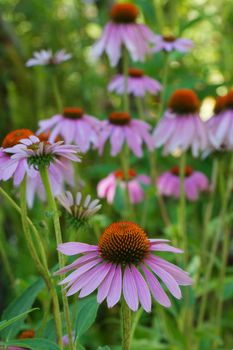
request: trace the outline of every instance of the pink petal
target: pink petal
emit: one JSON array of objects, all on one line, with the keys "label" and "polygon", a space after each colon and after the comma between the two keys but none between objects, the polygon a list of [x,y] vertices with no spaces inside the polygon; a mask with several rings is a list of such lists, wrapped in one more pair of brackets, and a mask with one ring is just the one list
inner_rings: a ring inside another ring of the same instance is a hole
[{"label": "pink petal", "polygon": [[151,310],[151,296],[149,288],[143,277],[136,267],[133,265],[132,264],[131,269],[132,273],[137,287],[138,295],[140,302],[142,306],[146,312],[150,312]]},{"label": "pink petal", "polygon": [[96,251],[98,250],[98,246],[86,244],[87,243],[69,242],[67,243],[59,244],[57,248],[59,251],[65,255],[74,255],[78,254],[92,251]]},{"label": "pink petal", "polygon": [[121,265],[118,265],[115,271],[115,274],[112,280],[111,286],[107,296],[107,304],[109,308],[113,307],[120,299],[121,295],[122,285],[122,274]]},{"label": "pink petal", "polygon": [[114,275],[115,275],[116,265],[113,264],[109,272],[102,283],[101,284],[98,289],[97,300],[98,303],[102,303],[103,301],[107,296],[109,292]]},{"label": "pink petal", "polygon": [[135,280],[129,266],[127,265],[124,272],[123,283],[123,292],[125,300],[131,310],[136,311],[138,308],[138,302],[139,302],[138,298],[138,294]]}]

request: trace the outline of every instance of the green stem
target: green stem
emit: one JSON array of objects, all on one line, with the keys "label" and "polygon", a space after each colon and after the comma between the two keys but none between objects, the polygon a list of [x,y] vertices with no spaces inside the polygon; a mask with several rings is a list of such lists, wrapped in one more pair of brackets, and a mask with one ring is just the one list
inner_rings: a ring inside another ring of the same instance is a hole
[{"label": "green stem", "polygon": [[52,73],[53,74],[52,77],[52,84],[54,96],[55,102],[57,109],[59,112],[62,111],[62,102],[61,97],[58,86],[57,78],[55,74],[56,74],[56,73],[55,69]]},{"label": "green stem", "polygon": [[160,103],[158,111],[158,119],[162,116],[164,109],[166,93],[166,88],[168,79],[169,65],[169,54],[165,52],[164,55],[165,53],[164,67],[163,71],[162,84],[162,90],[160,98]]},{"label": "green stem", "polygon": [[[157,180],[156,161],[156,156],[154,152],[153,151],[149,151],[149,158],[151,177],[151,183],[153,187],[156,184]],[[158,191],[157,195],[158,201],[158,202],[162,218],[166,226],[169,226],[170,224],[170,220],[164,200]],[[145,119],[144,118],[142,102],[143,101],[139,98],[136,99],[137,105],[138,113],[141,120]]]},{"label": "green stem", "polygon": [[130,350],[131,346],[131,311],[128,306],[124,299],[125,298],[122,298],[121,311],[122,333],[122,350]]},{"label": "green stem", "polygon": [[129,150],[127,146],[128,145],[125,145],[120,155],[121,160],[121,164],[124,176],[124,181],[126,185],[125,194],[125,211],[123,217],[124,215],[126,219],[134,216],[134,211],[133,206],[130,200],[128,184],[129,180]]},{"label": "green stem", "polygon": [[[47,195],[47,199],[49,204],[50,209],[53,215],[53,221],[56,240],[57,245],[61,244],[62,242],[62,237],[60,224],[59,215],[54,197],[52,191],[48,174],[47,168],[43,167],[45,168],[40,169],[40,172],[41,176],[45,189]],[[69,342],[69,349],[71,350],[75,350],[75,346],[73,342],[73,337],[72,324],[71,320],[70,315],[68,300],[65,294],[65,292],[62,288],[62,296],[64,311],[66,322],[67,333]],[[60,268],[64,267],[65,264],[63,255],[59,252],[58,253],[58,259]]]},{"label": "green stem", "polygon": [[145,116],[144,111],[142,98],[137,96],[136,95],[135,99],[138,112],[139,116],[139,117],[141,120],[145,120]]},{"label": "green stem", "polygon": [[202,247],[201,258],[202,264],[206,263],[205,262],[205,255],[207,250],[208,244],[208,225],[211,219],[214,203],[215,195],[218,173],[218,167],[219,161],[218,163],[218,158],[215,158],[213,162],[211,178],[211,190],[209,198],[209,201],[205,211],[204,222],[203,228],[204,234]]},{"label": "green stem", "polygon": [[135,314],[133,319],[131,331],[130,343],[131,345],[134,335],[135,332],[140,319],[143,313],[143,308],[141,307]]},{"label": "green stem", "polygon": [[[219,218],[220,221],[219,224],[216,234],[215,234],[208,265],[207,264],[206,273],[204,276],[205,285],[209,283],[211,277],[218,246],[223,229],[224,229],[227,210],[233,184],[233,178],[232,174],[233,170],[233,157],[232,155],[230,166],[230,175],[228,179],[228,182],[227,187],[225,191],[223,191],[224,197],[223,195],[221,210]],[[198,326],[200,326],[203,321],[204,318],[207,305],[208,296],[208,292],[203,295],[202,300],[200,306],[200,308],[198,320]],[[222,275],[224,273],[226,261],[222,261],[221,271],[220,276],[221,280],[223,278]],[[228,240],[228,239],[227,235],[224,239]],[[224,257],[225,260],[225,253],[223,249]],[[226,242],[224,242],[225,246]]]},{"label": "green stem", "polygon": [[128,68],[129,70],[128,54],[127,50],[124,46],[123,49],[123,65],[124,83],[124,87],[123,104],[124,110],[125,112],[129,112],[129,103],[128,86]]},{"label": "green stem", "polygon": [[[35,238],[35,240],[39,249],[42,261],[45,267],[47,265],[47,261],[45,249],[44,245],[41,239],[41,236],[36,228],[33,223],[27,215],[26,219],[28,223],[34,234]],[[16,211],[21,215],[21,209],[16,203],[8,194],[4,189],[0,187],[0,192]]]},{"label": "green stem", "polygon": [[11,268],[11,264],[10,263],[7,255],[6,252],[5,240],[4,233],[2,232],[0,240],[0,254],[2,263],[5,269],[7,275],[9,279],[11,285],[14,286],[14,282],[15,280],[13,272]]},{"label": "green stem", "polygon": [[27,216],[26,192],[26,176],[21,184],[20,191],[21,215],[23,229],[25,236],[32,258],[45,281],[46,284],[51,294],[53,299],[54,313],[54,317],[56,328],[58,343],[61,349],[63,349],[62,332],[62,325],[61,321],[59,304],[56,292],[50,277],[47,265],[47,260],[45,266],[41,262],[34,244],[31,234]]},{"label": "green stem", "polygon": [[[224,236],[223,244],[223,248],[222,252],[221,261],[222,262],[220,271],[219,280],[219,290],[218,295],[219,297],[217,306],[216,319],[216,324],[219,337],[221,334],[221,319],[223,307],[224,282],[227,266],[228,257],[229,253],[230,239],[231,230],[229,228],[225,229],[226,223],[225,223],[227,208],[231,194],[233,185],[233,156],[231,156],[230,169],[229,169],[227,189],[226,190],[226,194],[224,198],[225,213],[223,215],[221,224]],[[216,348],[216,344],[214,344],[214,349]]]},{"label": "green stem", "polygon": [[180,160],[180,170],[179,168],[180,176],[180,193],[179,214],[179,220],[180,234],[182,238],[183,243],[184,257],[184,265],[186,265],[188,261],[188,244],[187,240],[186,223],[186,207],[185,186],[185,174],[186,158],[186,154],[184,151],[181,155]]}]

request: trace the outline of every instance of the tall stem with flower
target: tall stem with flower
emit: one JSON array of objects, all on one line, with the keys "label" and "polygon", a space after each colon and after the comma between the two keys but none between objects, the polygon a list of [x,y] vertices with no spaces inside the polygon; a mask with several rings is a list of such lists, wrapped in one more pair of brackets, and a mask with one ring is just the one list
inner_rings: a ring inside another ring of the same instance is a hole
[{"label": "tall stem with flower", "polygon": [[[41,177],[44,185],[47,196],[50,209],[53,215],[53,222],[57,245],[58,245],[62,243],[62,237],[60,224],[59,215],[55,200],[52,191],[49,178],[47,168],[43,166],[40,170]],[[75,350],[75,346],[73,342],[72,325],[69,309],[69,306],[67,298],[64,291],[62,291],[62,298],[66,323],[67,332],[68,336],[69,344],[69,349],[71,350]],[[59,265],[61,269],[65,264],[63,255],[59,253],[58,254]]]}]

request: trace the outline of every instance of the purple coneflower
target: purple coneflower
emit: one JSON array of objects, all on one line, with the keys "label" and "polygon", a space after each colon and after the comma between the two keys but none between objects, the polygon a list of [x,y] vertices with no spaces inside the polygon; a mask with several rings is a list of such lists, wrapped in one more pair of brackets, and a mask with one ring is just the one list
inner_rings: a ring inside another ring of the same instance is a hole
[{"label": "purple coneflower", "polygon": [[120,170],[114,171],[116,172],[111,173],[105,178],[100,181],[97,186],[97,193],[100,198],[106,198],[108,203],[111,204],[113,203],[116,192],[118,183],[122,189],[126,189],[127,184],[128,186],[128,190],[130,202],[134,204],[141,202],[144,198],[144,194],[143,185],[150,185],[150,178],[144,174],[138,175],[134,169],[129,169],[128,175],[128,179],[125,179],[124,173]]},{"label": "purple coneflower", "polygon": [[49,141],[54,142],[55,139],[60,135],[64,140],[66,144],[74,143],[77,145],[82,153],[86,153],[90,149],[92,144],[95,148],[98,140],[98,130],[100,126],[100,121],[94,117],[86,114],[81,108],[73,107],[68,107],[64,109],[63,114],[54,115],[52,118],[40,121],[39,124],[39,129],[37,133],[39,134],[43,132],[51,131]]},{"label": "purple coneflower", "polygon": [[[79,150],[77,146],[69,145],[63,145],[63,140],[52,144],[46,141],[41,141],[38,137],[31,135],[27,138],[22,138],[14,146],[12,143],[7,147],[1,149],[2,158],[0,156],[0,179],[5,181],[13,177],[14,185],[19,186],[23,180],[25,175],[27,175],[27,201],[30,208],[33,203],[35,193],[37,193],[42,200],[45,199],[45,194],[41,180],[39,170],[43,167],[47,167],[54,196],[57,195],[63,191],[64,182],[73,183],[73,169],[70,161],[80,162],[80,158],[76,155]],[[7,146],[6,137],[2,145]],[[17,129],[15,132],[19,132]]]},{"label": "purple coneflower", "polygon": [[168,52],[175,51],[182,52],[186,52],[193,48],[194,46],[192,40],[184,38],[176,38],[175,36],[171,35],[163,35],[165,36],[160,35],[156,35],[154,39],[155,46],[152,48],[152,52],[156,52],[163,51]]},{"label": "purple coneflower", "polygon": [[164,252],[182,253],[182,251],[169,245],[168,240],[160,239],[149,239],[147,235],[140,226],[132,222],[124,221],[113,223],[107,227],[100,238],[98,245],[91,245],[83,243],[73,242],[66,243],[58,245],[58,250],[62,253],[69,256],[79,254],[84,254],[71,264],[60,270],[57,274],[62,274],[74,270],[71,274],[60,283],[68,288],[67,297],[79,292],[80,299],[90,294],[98,288],[97,299],[98,303],[102,303],[106,298],[109,309],[119,302],[122,294],[126,302],[131,310],[136,311],[140,304],[145,311],[151,312],[151,293],[157,302],[166,307],[170,307],[171,303],[166,293],[162,287],[157,277],[164,283],[172,295],[179,300],[182,297],[179,285],[190,285],[192,282],[187,272],[160,257],[153,254],[153,252]]},{"label": "purple coneflower", "polygon": [[136,6],[131,3],[120,3],[118,4],[114,4],[110,12],[110,16],[111,20],[107,24],[104,29],[102,36],[94,46],[92,52],[93,56],[97,58],[105,51],[109,58],[111,66],[116,66],[122,55],[122,48],[126,47],[134,61],[144,61],[145,56],[150,52],[150,44],[153,44],[154,40],[154,35],[150,29],[146,25],[136,22],[139,12]]},{"label": "purple coneflower", "polygon": [[164,115],[156,127],[153,134],[155,142],[155,147],[163,146],[165,155],[173,152],[178,149],[184,151],[191,148],[193,156],[198,156],[199,151],[203,151],[207,148],[209,141],[206,125],[200,118],[199,111],[200,102],[196,94],[191,89],[179,89],[174,92],[169,101],[168,108],[165,112]]},{"label": "purple coneflower", "polygon": [[[144,97],[147,92],[153,95],[156,95],[162,88],[161,84],[156,80],[149,77],[149,76],[145,75],[143,70],[134,68],[130,68],[128,72],[129,73],[127,83],[127,93],[136,96],[140,97]],[[112,80],[108,86],[108,90],[111,92],[115,92],[120,95],[123,95],[125,91],[125,79],[124,75],[120,74],[115,75]]]},{"label": "purple coneflower", "polygon": [[[209,190],[209,182],[207,177],[203,173],[198,171],[194,171],[190,166],[186,166],[185,171],[184,188],[185,194],[188,200],[192,201],[196,201],[198,199],[201,192]],[[179,167],[175,166],[169,171],[165,172],[158,177],[157,182],[157,186],[158,190],[161,194],[165,196],[179,198],[180,196],[180,182]]]},{"label": "purple coneflower", "polygon": [[142,146],[143,142],[145,142],[149,150],[153,150],[154,146],[154,142],[152,137],[149,132],[151,128],[149,124],[143,121],[131,118],[129,114],[125,112],[112,112],[109,116],[107,120],[101,122],[102,127],[99,134],[99,141],[98,148],[101,155],[103,152],[104,146],[108,138],[109,138],[111,145],[111,155],[116,156],[121,150],[125,141],[128,145],[128,146],[137,157],[142,157],[143,153],[142,150]]},{"label": "purple coneflower", "polygon": [[67,191],[66,192],[59,195],[58,199],[61,205],[66,209],[70,223],[76,228],[78,228],[83,225],[87,223],[89,219],[101,209],[102,205],[100,204],[99,203],[99,199],[97,199],[91,200],[91,195],[87,195],[84,199],[81,192],[78,192],[75,197],[73,196],[71,192]]},{"label": "purple coneflower", "polygon": [[215,111],[215,115],[207,121],[208,128],[209,132],[209,136],[211,143],[212,147],[218,150],[233,150],[233,89],[224,96],[217,97],[214,113]]},{"label": "purple coneflower", "polygon": [[65,61],[69,60],[72,56],[71,54],[64,52],[66,51],[62,49],[53,54],[51,50],[42,50],[34,53],[32,58],[30,59],[26,62],[26,66],[29,67],[39,65],[45,66],[46,65],[57,65]]}]

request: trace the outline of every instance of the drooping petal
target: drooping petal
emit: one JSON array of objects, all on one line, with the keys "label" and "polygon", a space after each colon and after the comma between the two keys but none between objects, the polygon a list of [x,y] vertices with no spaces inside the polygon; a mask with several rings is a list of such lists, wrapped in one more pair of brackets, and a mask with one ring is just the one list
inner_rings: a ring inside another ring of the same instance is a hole
[{"label": "drooping petal", "polygon": [[132,264],[131,269],[132,273],[137,287],[138,295],[140,302],[142,306],[146,312],[150,312],[151,310],[151,297],[149,288],[143,277],[136,267],[133,265]]},{"label": "drooping petal", "polygon": [[86,243],[69,242],[67,243],[59,244],[57,249],[62,253],[66,255],[74,255],[78,254],[92,251],[96,251],[98,250],[98,246],[86,244]]},{"label": "drooping petal", "polygon": [[139,304],[137,288],[134,278],[134,277],[129,266],[127,265],[124,272],[123,281],[123,292],[125,300],[131,310],[136,311],[138,308],[138,302]]},{"label": "drooping petal", "polygon": [[121,265],[118,265],[115,271],[114,277],[113,277],[110,289],[107,296],[107,304],[110,309],[112,307],[120,300],[122,288],[122,270]]}]

